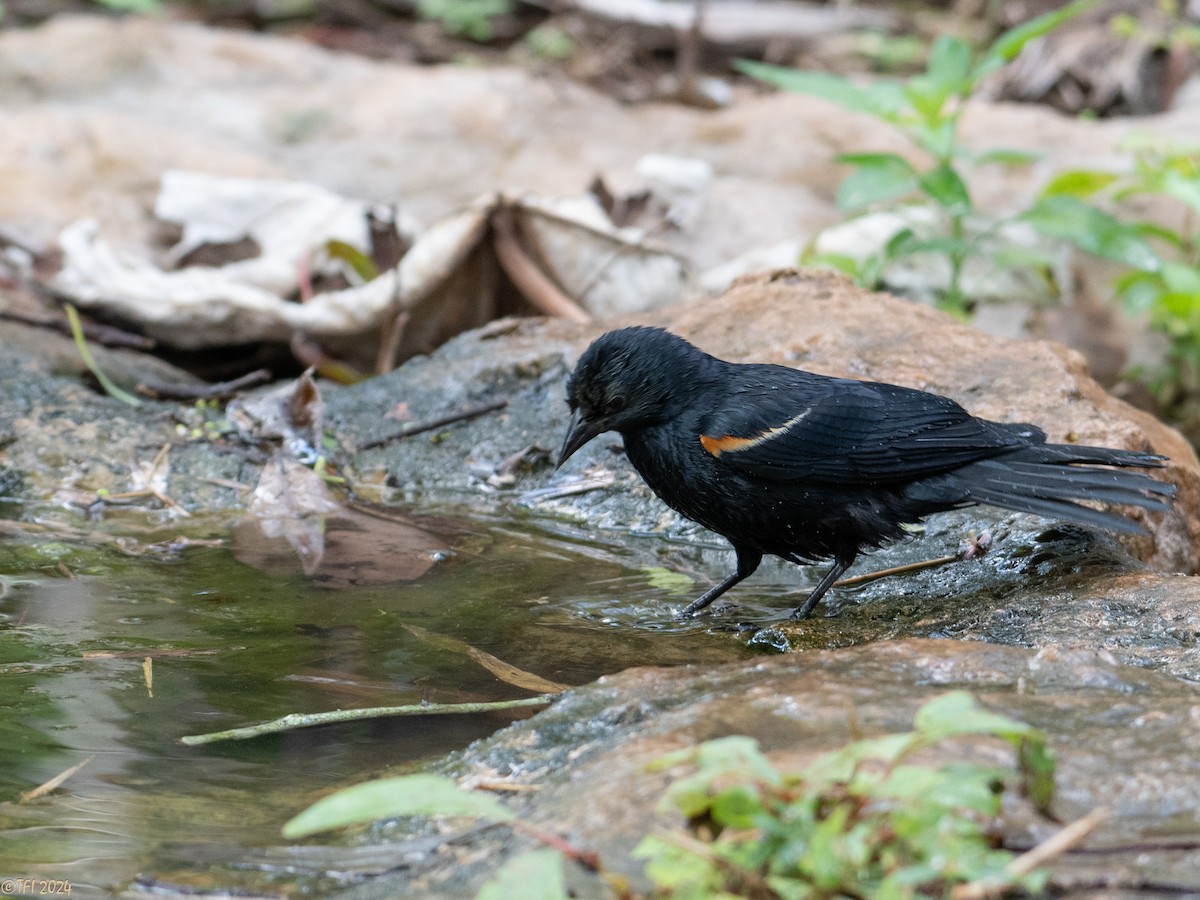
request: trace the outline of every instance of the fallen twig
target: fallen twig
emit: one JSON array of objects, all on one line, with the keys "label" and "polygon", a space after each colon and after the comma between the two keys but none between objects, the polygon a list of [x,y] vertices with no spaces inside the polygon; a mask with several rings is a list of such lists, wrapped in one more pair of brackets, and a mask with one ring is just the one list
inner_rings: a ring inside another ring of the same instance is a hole
[{"label": "fallen twig", "polygon": [[597,475],[586,477],[567,483],[530,490],[521,495],[520,499],[522,503],[534,503],[582,494],[610,487],[615,483],[614,473],[606,471]]},{"label": "fallen twig", "polygon": [[92,754],[47,781],[27,792],[23,793],[19,796],[19,801],[23,803],[31,801],[51,792],[90,763],[96,756]]},{"label": "fallen twig", "polygon": [[192,746],[228,740],[243,740],[265,735],[321,725],[374,718],[446,714],[471,714],[550,704],[557,698],[553,694],[515,700],[448,704],[413,704],[398,706],[339,710],[309,714],[290,714],[281,718],[253,725],[197,735],[187,735],[180,738],[182,744]]},{"label": "fallen twig", "polygon": [[381,446],[392,441],[405,438],[503,409],[507,406],[508,400],[498,400],[483,405],[422,422],[408,425],[398,431],[361,443],[356,447],[360,451]]},{"label": "fallen twig", "polygon": [[990,534],[986,532],[978,536],[972,534],[963,547],[956,554],[920,561],[841,579],[835,582],[833,588],[860,585],[887,577],[940,567],[952,563],[981,557],[990,549],[991,541]]},{"label": "fallen twig", "polygon": [[887,577],[919,571],[938,567],[963,560],[962,554],[950,555],[888,568],[841,579],[833,583],[833,588],[856,586]]},{"label": "fallen twig", "polygon": [[[152,350],[158,345],[154,339],[109,325],[94,323],[82,323],[83,334],[88,340],[105,346],[130,348],[142,350]],[[9,310],[0,310],[0,320],[12,321],[31,326],[56,331],[69,337],[72,333],[70,324],[61,320],[27,315]]]},{"label": "fallen twig", "polygon": [[173,648],[149,649],[143,649],[123,651],[111,650],[85,650],[80,654],[83,659],[132,659],[155,658],[185,658],[215,655],[234,650],[244,650],[246,647],[231,647],[222,649],[211,648],[205,649]]},{"label": "fallen twig", "polygon": [[266,369],[258,369],[228,381],[195,385],[160,382],[153,380],[142,380],[137,386],[137,392],[153,399],[178,400],[226,399],[246,389],[267,383],[272,379],[272,373]]},{"label": "fallen twig", "polygon": [[[1007,874],[1015,878],[1029,874],[1037,868],[1071,849],[1085,838],[1109,816],[1109,811],[1103,807],[1099,807],[1069,824],[1039,844],[1012,860],[1006,867]],[[951,900],[985,900],[1002,895],[1007,888],[992,883],[977,881],[955,886],[951,891]]]}]

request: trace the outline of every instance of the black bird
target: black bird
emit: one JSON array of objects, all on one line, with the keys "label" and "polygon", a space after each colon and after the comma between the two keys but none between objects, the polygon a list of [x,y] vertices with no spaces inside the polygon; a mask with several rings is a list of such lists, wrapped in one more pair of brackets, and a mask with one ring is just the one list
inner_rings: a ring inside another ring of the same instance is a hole
[{"label": "black bird", "polygon": [[1146,475],[1104,467],[1159,468],[1166,457],[1133,451],[1046,443],[1046,434],[1035,425],[998,423],[974,417],[949,398],[901,386],[834,378],[776,365],[730,363],[706,354],[678,336],[657,328],[631,327],[604,334],[583,353],[569,381],[566,397],[573,416],[558,459],[559,466],[589,441],[608,430],[621,433],[629,460],[654,492],[674,510],[728,539],[738,555],[736,572],[692,602],[681,615],[689,617],[754,572],[766,553],[800,564],[831,558],[834,564],[791,617],[804,619],[863,549],[876,548],[903,535],[903,527],[934,513],[981,503],[1117,531],[1139,533],[1142,529],[1126,517],[1078,505],[1073,499],[1165,510],[1176,489]]}]

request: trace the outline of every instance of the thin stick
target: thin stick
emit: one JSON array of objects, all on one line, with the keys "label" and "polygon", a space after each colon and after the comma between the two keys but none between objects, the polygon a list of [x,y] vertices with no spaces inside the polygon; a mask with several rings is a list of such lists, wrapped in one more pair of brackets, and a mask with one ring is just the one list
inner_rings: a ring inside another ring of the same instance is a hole
[{"label": "thin stick", "polygon": [[550,704],[557,698],[552,695],[542,695],[535,697],[515,700],[450,704],[413,704],[400,706],[339,710],[310,714],[290,714],[284,717],[255,725],[196,735],[187,735],[180,738],[182,744],[193,746],[227,740],[243,740],[265,735],[321,725],[374,718],[463,713],[470,714]]},{"label": "thin stick", "polygon": [[[1041,843],[1012,860],[1006,867],[1006,873],[1013,877],[1023,876],[1071,849],[1083,840],[1110,815],[1108,808],[1098,807],[1086,815],[1069,824]],[[951,892],[951,900],[982,900],[1002,894],[1004,890],[1000,885],[980,881],[954,886]]]},{"label": "thin stick", "polygon": [[96,757],[94,753],[40,785],[31,790],[20,795],[18,800],[23,803],[39,798],[53,791],[67,780],[86,766]]},{"label": "thin stick", "polygon": [[841,579],[832,584],[834,588],[853,586],[871,582],[883,578],[938,567],[963,560],[961,553],[907,564]]},{"label": "thin stick", "polygon": [[1041,843],[1017,857],[1006,867],[1013,875],[1024,875],[1030,873],[1039,866],[1066,852],[1083,840],[1110,816],[1109,810],[1104,807],[1097,807],[1084,816],[1069,824]]},{"label": "thin stick", "polygon": [[222,382],[195,385],[191,384],[174,384],[147,379],[143,379],[136,387],[139,392],[154,399],[187,400],[210,399],[216,398],[223,399],[232,396],[242,390],[270,382],[273,373],[266,369],[258,369],[234,379]]},{"label": "thin stick", "polygon": [[[143,335],[128,332],[113,326],[91,323],[82,323],[83,333],[88,340],[105,346],[133,348],[143,350],[153,350],[157,345],[156,341]],[[55,331],[69,336],[72,334],[70,325],[59,320],[25,315],[8,310],[0,310],[0,320],[12,321],[31,326]]]},{"label": "thin stick", "polygon": [[459,412],[450,414],[420,423],[407,426],[396,432],[376,438],[358,445],[359,451],[377,447],[395,440],[401,439],[500,410],[506,408],[508,400],[499,400]]},{"label": "thin stick", "polygon": [[220,649],[198,649],[178,648],[146,649],[125,651],[103,650],[89,650],[81,652],[81,657],[87,659],[123,659],[146,658],[186,658],[221,654],[230,650],[245,650],[244,646]]}]

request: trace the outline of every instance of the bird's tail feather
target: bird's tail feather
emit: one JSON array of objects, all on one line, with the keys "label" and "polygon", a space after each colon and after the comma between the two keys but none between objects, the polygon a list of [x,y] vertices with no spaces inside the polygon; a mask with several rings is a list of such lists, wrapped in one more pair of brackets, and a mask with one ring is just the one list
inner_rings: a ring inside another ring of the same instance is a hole
[{"label": "bird's tail feather", "polygon": [[1051,518],[1062,518],[1097,527],[1131,533],[1144,532],[1139,525],[1119,514],[1092,509],[1073,501],[1095,501],[1107,504],[1136,506],[1152,510],[1167,510],[1176,490],[1174,485],[1154,480],[1145,474],[1100,466],[1151,468],[1161,467],[1165,458],[1139,452],[1066,445],[1036,445],[1004,456],[979,462],[958,471],[958,487],[966,490],[972,501]]}]

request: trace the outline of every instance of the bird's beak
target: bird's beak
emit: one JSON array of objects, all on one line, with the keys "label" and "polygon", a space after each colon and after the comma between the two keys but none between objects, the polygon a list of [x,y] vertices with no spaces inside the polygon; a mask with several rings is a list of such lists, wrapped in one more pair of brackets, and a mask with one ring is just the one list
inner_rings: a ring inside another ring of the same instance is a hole
[{"label": "bird's beak", "polygon": [[578,450],[606,429],[591,422],[586,421],[581,418],[580,413],[577,411],[572,414],[571,422],[560,452],[556,467],[560,467]]}]

